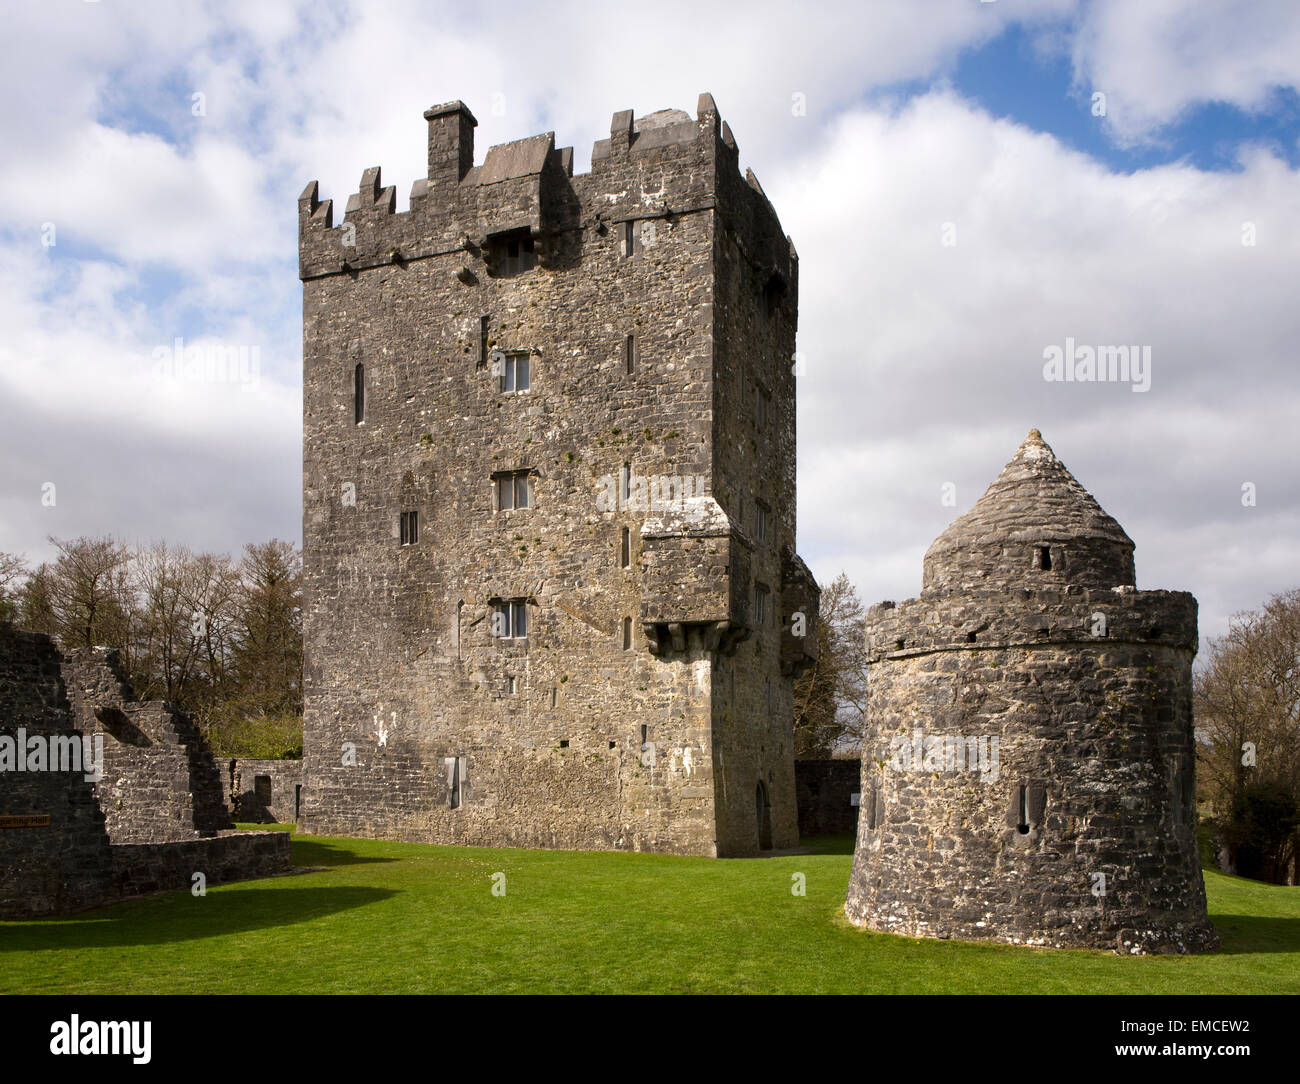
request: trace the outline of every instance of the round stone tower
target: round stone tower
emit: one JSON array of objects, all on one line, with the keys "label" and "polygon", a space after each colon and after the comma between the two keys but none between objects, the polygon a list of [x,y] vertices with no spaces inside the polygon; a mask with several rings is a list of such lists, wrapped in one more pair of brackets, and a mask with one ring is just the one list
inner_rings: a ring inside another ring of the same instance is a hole
[{"label": "round stone tower", "polygon": [[898,934],[1138,952],[1186,952],[1213,948],[1218,938],[1208,920],[1196,839],[1191,665],[1197,647],[1196,600],[1188,593],[1136,590],[1132,542],[1033,431],[976,505],[939,536],[925,555],[921,597],[872,607],[867,620],[869,667],[868,734],[864,737],[859,829],[845,912],[853,923]]}]

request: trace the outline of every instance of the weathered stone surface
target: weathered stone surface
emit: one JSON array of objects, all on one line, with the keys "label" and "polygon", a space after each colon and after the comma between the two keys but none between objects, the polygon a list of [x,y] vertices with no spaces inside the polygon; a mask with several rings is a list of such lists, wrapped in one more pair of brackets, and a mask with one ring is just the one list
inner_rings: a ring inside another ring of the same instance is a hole
[{"label": "weathered stone surface", "polygon": [[[0,917],[9,918],[59,913],[104,903],[112,874],[112,858],[104,815],[96,798],[95,785],[78,772],[10,770],[0,775],[0,817],[49,816],[49,825],[0,829]],[[47,637],[18,631],[0,623],[0,734],[16,740],[20,731],[45,738],[57,735],[79,739],[53,642]]]},{"label": "weathered stone surface", "polygon": [[297,823],[303,778],[301,760],[285,759],[280,760],[224,759],[217,764],[221,770],[226,802],[235,820],[247,823]]},{"label": "weathered stone surface", "polygon": [[90,759],[60,757],[60,769],[25,770],[8,767],[0,775],[0,817],[48,818],[48,824],[0,828],[0,918],[20,918],[82,910],[141,893],[192,886],[193,874],[202,872],[208,885],[291,870],[288,834],[231,832],[213,756],[190,720],[161,702],[134,702],[114,652],[101,649],[64,651],[51,638],[0,625],[0,736],[51,739],[102,744],[102,778],[93,781]]},{"label": "weathered stone surface", "polygon": [[[815,643],[816,584],[794,555],[796,253],[756,180],[740,176],[736,149],[707,94],[696,113],[616,114],[583,176],[550,133],[494,148],[473,167],[473,115],[458,101],[429,110],[429,175],[413,185],[410,211],[395,215],[377,169],[367,171],[339,226],[313,181],[299,201],[304,317],[305,768],[301,827],[314,832],[475,844],[741,854],[796,842],[791,681]],[[494,510],[493,475],[527,472],[532,507]],[[491,635],[495,600],[525,602],[528,637],[504,640]],[[528,359],[529,390],[502,391],[503,352]],[[807,608],[806,644],[786,645],[790,603]],[[402,513],[417,512],[418,542],[402,545]],[[364,417],[357,421],[356,380],[364,385]]]},{"label": "weathered stone surface", "polygon": [[215,762],[208,746],[191,719],[163,702],[136,702],[116,652],[102,648],[62,650],[60,667],[79,732],[104,737],[104,778],[96,785],[112,844],[187,839],[232,828]]},{"label": "weathered stone surface", "polygon": [[[1114,949],[1121,952],[1196,951],[1218,944],[1206,910],[1196,839],[1191,667],[1197,644],[1195,598],[1183,592],[1137,591],[1133,585],[1132,545],[1034,432],[972,512],[958,519],[929,550],[921,598],[871,607],[867,623],[870,670],[867,737],[863,744],[861,818],[845,913],[854,923],[906,935]],[[1051,569],[1041,568],[1042,545],[1051,546]]]}]

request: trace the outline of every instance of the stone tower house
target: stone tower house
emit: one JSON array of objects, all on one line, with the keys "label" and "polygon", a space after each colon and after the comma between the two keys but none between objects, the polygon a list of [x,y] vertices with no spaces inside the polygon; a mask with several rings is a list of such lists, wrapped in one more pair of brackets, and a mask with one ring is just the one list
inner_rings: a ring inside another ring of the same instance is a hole
[{"label": "stone tower house", "polygon": [[494,147],[474,165],[474,117],[460,101],[428,109],[428,175],[413,184],[409,211],[395,214],[395,192],[368,168],[339,225],[313,181],[298,201],[304,322],[305,780],[301,818],[307,831],[463,844],[654,850],[699,855],[741,855],[796,843],[791,681],[814,649],[818,587],[795,551],[795,346],[798,258],[753,173],[739,173],[737,144],[706,93],[694,118],[679,110],[614,114],[609,138],[595,143],[590,173],[574,175],[572,149],[556,149],[553,132]]},{"label": "stone tower house", "polygon": [[1033,431],[976,505],[941,534],[925,555],[921,597],[870,608],[867,623],[870,671],[867,739],[863,746],[861,814],[845,913],[856,924],[907,935],[1117,949],[1124,952],[1191,951],[1212,947],[1218,939],[1208,921],[1196,839],[1191,667],[1197,644],[1196,601],[1189,593],[1136,590],[1132,542]]}]

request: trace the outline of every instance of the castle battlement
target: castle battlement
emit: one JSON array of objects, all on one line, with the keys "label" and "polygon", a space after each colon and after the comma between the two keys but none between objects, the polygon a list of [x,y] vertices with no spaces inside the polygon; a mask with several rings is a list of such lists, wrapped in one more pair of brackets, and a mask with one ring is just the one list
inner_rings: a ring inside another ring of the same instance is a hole
[{"label": "castle battlement", "polygon": [[428,126],[428,175],[412,183],[409,211],[396,212],[396,187],[382,185],[380,166],[365,169],[357,192],[347,198],[342,222],[335,226],[333,199],[320,199],[318,181],[309,182],[299,198],[300,276],[303,280],[462,252],[459,276],[467,285],[494,273],[492,239],[517,233],[536,245],[540,267],[565,267],[565,249],[556,236],[573,231],[592,230],[598,232],[718,210],[745,240],[745,255],[784,291],[794,284],[798,258],[752,169],[740,175],[737,144],[708,92],[699,96],[696,119],[681,110],[666,109],[636,119],[631,109],[613,114],[609,138],[594,143],[590,173],[574,175],[572,147],[557,148],[553,131],[490,147],[481,165],[473,166],[475,117],[461,101],[450,102],[424,111]]},{"label": "castle battlement", "polygon": [[1099,648],[1120,644],[1170,647],[1193,653],[1197,650],[1197,601],[1187,592],[1157,590],[1139,591],[1130,587],[1109,590],[1052,586],[948,592],[906,600],[901,603],[885,602],[869,607],[866,623],[869,662],[940,651],[973,650],[1082,643]]}]

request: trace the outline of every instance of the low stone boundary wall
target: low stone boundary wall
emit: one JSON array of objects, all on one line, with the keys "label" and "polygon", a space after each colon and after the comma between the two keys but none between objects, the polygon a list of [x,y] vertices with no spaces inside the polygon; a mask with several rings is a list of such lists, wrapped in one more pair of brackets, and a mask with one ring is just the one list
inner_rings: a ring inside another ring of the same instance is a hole
[{"label": "low stone boundary wall", "polygon": [[194,873],[202,873],[208,886],[284,873],[292,870],[289,832],[228,831],[212,836],[180,841],[115,845],[111,848],[113,867],[112,893],[115,898],[121,898],[192,887]]}]

